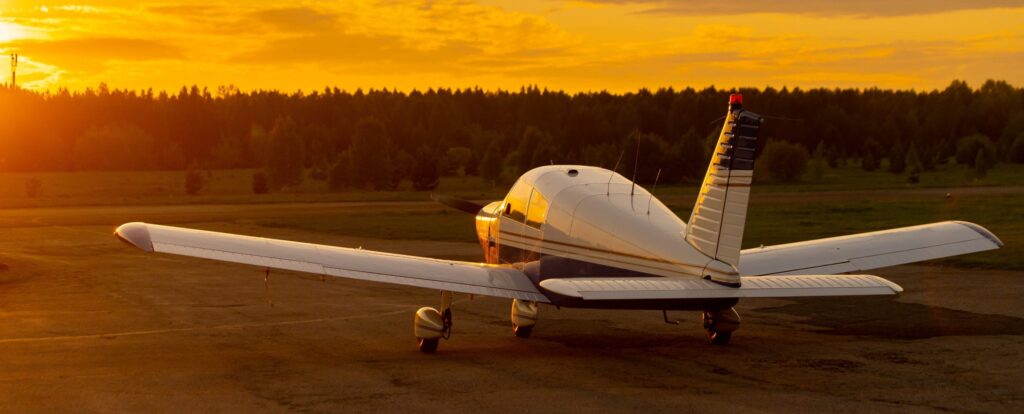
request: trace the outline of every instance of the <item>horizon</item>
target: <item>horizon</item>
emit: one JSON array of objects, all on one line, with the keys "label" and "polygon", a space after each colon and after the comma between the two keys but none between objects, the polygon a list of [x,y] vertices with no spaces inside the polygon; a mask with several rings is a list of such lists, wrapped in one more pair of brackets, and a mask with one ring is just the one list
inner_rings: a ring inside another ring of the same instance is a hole
[{"label": "horizon", "polygon": [[956,78],[976,86],[991,78],[1024,85],[1024,72],[1014,69],[1024,63],[1024,5],[1014,1],[990,0],[943,4],[915,1],[908,4],[782,1],[767,3],[706,4],[661,0],[506,1],[486,0],[472,2],[358,1],[342,4],[292,3],[270,0],[238,5],[222,1],[204,2],[52,1],[12,0],[0,2],[0,51],[19,54],[18,85],[36,91],[83,91],[105,82],[111,89],[178,91],[182,85],[236,85],[240,90],[317,91],[327,85],[348,91],[378,89],[405,91],[439,89],[513,91],[530,84],[552,91],[625,93],[642,89],[754,88],[940,90]]},{"label": "horizon", "polygon": [[[699,93],[711,90],[720,93],[741,93],[752,90],[761,93],[771,89],[778,92],[843,91],[854,91],[858,92],[875,91],[922,94],[939,93],[958,83],[964,83],[971,91],[978,91],[988,82],[1003,83],[1015,89],[1022,87],[1006,80],[989,78],[976,84],[960,79],[951,79],[945,86],[927,89],[903,88],[888,88],[877,86],[853,87],[807,87],[783,85],[720,87],[716,85],[674,87],[676,86],[639,87],[633,90],[613,91],[602,89],[572,91],[546,87],[542,85],[523,85],[513,88],[483,88],[479,86],[466,87],[439,86],[405,89],[386,87],[357,87],[351,90],[334,85],[325,85],[319,88],[288,90],[273,88],[258,88],[243,90],[232,84],[218,85],[184,84],[176,88],[164,89],[156,89],[152,87],[130,88],[115,88],[104,82],[74,90],[62,87],[38,90],[18,87],[17,91],[49,96],[57,95],[65,91],[73,95],[91,92],[95,93],[105,88],[111,93],[119,92],[140,95],[151,93],[155,96],[162,94],[175,96],[184,91],[188,92],[194,87],[210,93],[213,97],[227,96],[224,92],[245,94],[264,93],[278,93],[284,95],[300,94],[305,95],[316,94],[329,90],[336,93],[346,94],[387,92],[408,95],[415,93],[427,93],[445,90],[457,92],[480,91],[486,94],[497,94],[506,93],[515,94],[530,90],[536,90],[547,93],[562,93],[570,96],[600,94],[605,93],[618,96],[637,94],[644,91],[655,94],[659,91],[669,91],[680,92],[691,90]],[[11,91],[7,84],[3,84],[4,90]]]}]

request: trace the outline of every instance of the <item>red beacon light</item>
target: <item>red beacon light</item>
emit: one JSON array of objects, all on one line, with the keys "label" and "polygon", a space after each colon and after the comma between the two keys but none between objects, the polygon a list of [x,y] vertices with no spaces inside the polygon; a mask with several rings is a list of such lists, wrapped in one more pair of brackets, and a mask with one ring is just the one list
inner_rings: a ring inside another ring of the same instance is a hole
[{"label": "red beacon light", "polygon": [[738,93],[733,93],[735,94],[730,94],[729,99],[729,104],[730,106],[735,105],[742,105],[743,103],[743,99],[742,94]]}]

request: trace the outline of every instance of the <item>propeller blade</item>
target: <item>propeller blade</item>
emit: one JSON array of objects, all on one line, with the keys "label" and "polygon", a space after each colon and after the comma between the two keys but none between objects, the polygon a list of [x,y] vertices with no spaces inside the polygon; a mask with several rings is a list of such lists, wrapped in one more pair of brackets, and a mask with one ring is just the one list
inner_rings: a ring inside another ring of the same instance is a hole
[{"label": "propeller blade", "polygon": [[432,200],[444,205],[470,214],[477,214],[484,206],[468,201],[445,195],[435,194],[431,194],[431,198]]}]

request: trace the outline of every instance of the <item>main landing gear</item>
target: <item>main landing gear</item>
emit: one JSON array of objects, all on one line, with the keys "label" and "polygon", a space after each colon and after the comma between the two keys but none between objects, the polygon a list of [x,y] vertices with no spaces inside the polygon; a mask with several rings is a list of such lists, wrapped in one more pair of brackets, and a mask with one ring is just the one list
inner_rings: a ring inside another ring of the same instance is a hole
[{"label": "main landing gear", "polygon": [[731,307],[723,310],[707,310],[703,311],[703,325],[710,343],[716,345],[724,345],[728,343],[731,338],[732,332],[739,328],[740,318],[735,309]]},{"label": "main landing gear", "polygon": [[538,319],[539,307],[536,301],[523,301],[513,298],[511,310],[511,314],[512,330],[516,337],[521,338],[528,338],[532,332],[532,330]]},{"label": "main landing gear", "polygon": [[[414,322],[414,334],[417,339],[419,350],[424,353],[432,353],[436,352],[441,339],[449,339],[451,335],[452,319],[451,307],[453,299],[453,293],[449,291],[441,291],[441,309],[426,307],[421,308],[415,313]],[[538,302],[530,301],[525,301],[514,299],[512,303],[511,314],[512,330],[516,337],[523,338],[528,338],[537,322],[539,310]]]},{"label": "main landing gear", "polygon": [[420,308],[415,314],[414,321],[414,334],[418,341],[418,346],[420,351],[426,353],[433,353],[437,350],[440,340],[450,338],[452,323],[452,313],[451,308],[453,297],[453,293],[449,291],[441,291],[441,303],[440,310],[429,307]]}]

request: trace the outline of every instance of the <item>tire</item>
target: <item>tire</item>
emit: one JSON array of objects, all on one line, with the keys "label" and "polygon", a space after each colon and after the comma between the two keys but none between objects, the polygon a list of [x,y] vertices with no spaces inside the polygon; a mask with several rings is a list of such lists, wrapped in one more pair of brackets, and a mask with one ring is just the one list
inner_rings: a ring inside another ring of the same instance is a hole
[{"label": "tire", "polygon": [[434,353],[437,349],[439,344],[440,339],[436,338],[432,339],[418,338],[418,347],[421,352],[425,353],[430,354]]},{"label": "tire", "polygon": [[714,345],[724,345],[728,344],[731,338],[732,332],[721,332],[713,330],[708,330],[707,333],[709,342]]},{"label": "tire", "polygon": [[528,338],[532,332],[533,326],[518,326],[513,324],[513,331],[516,337],[521,338]]}]

